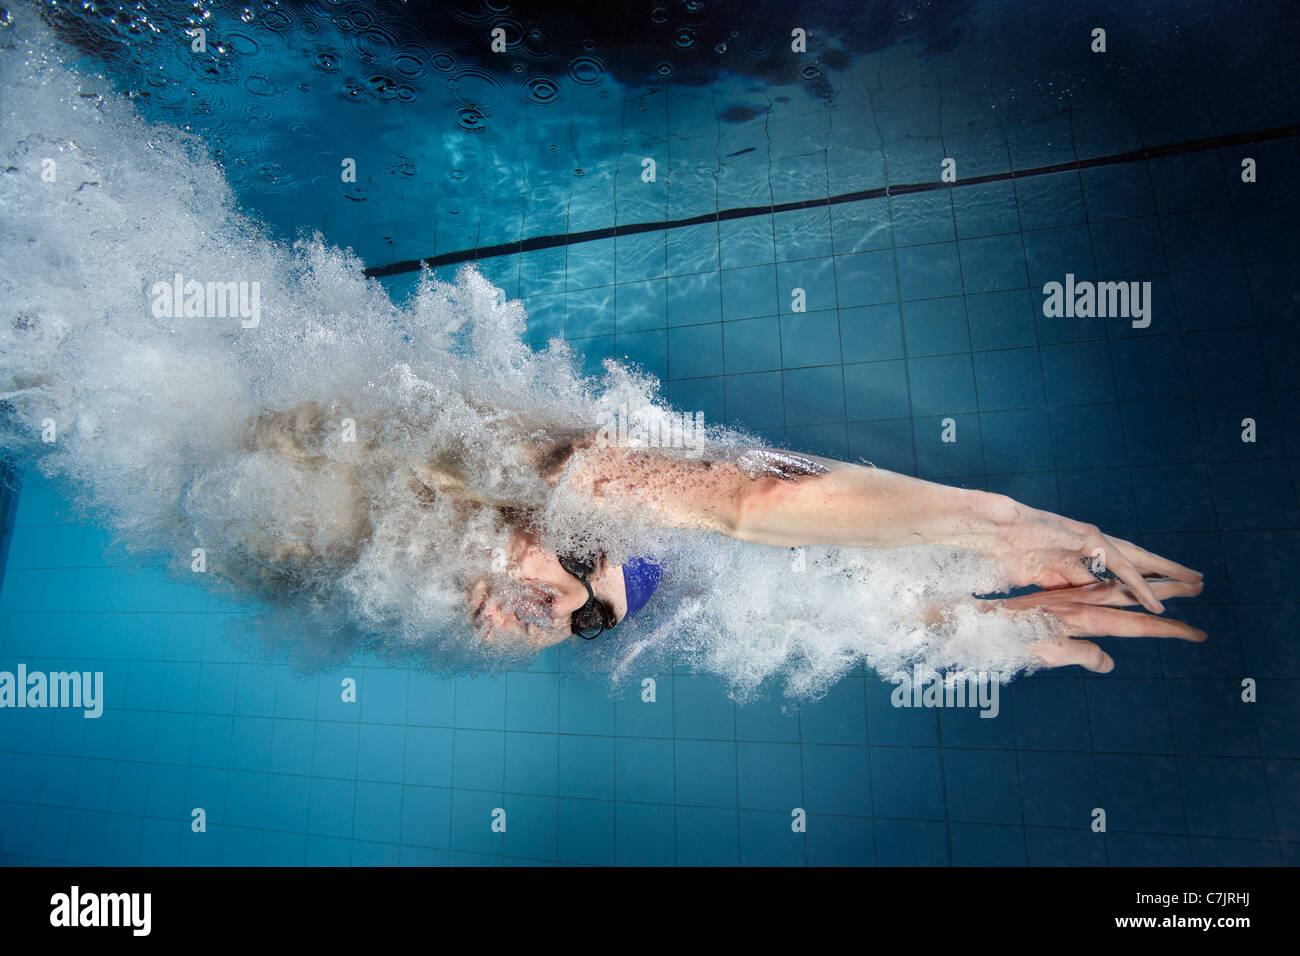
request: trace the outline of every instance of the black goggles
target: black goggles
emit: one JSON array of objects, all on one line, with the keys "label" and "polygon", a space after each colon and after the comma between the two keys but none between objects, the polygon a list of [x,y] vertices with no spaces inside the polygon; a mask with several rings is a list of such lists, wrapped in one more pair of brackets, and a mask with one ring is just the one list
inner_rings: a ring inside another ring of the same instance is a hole
[{"label": "black goggles", "polygon": [[606,603],[596,597],[588,580],[589,575],[594,571],[594,562],[586,559],[569,556],[559,556],[559,561],[564,570],[578,579],[586,589],[588,598],[584,605],[573,612],[571,616],[571,628],[573,633],[585,640],[592,640],[616,626],[613,612]]}]

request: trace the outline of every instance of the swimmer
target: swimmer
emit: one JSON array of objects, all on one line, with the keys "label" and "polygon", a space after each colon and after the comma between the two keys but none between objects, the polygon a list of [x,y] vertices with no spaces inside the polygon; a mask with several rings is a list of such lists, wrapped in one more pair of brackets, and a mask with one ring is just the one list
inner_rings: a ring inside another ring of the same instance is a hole
[{"label": "swimmer", "polygon": [[[1040,590],[1007,599],[970,599],[981,610],[1008,615],[1043,611],[1057,621],[1060,640],[1035,643],[1030,649],[1047,668],[1077,665],[1101,674],[1113,670],[1114,662],[1089,636],[1166,637],[1202,642],[1206,633],[1188,624],[1162,617],[1165,599],[1196,596],[1202,589],[1202,574],[1087,524],[1021,504],[1006,496],[948,486],[871,467],[772,449],[729,450],[706,458],[693,458],[670,449],[632,448],[581,435],[535,445],[531,459],[545,485],[577,497],[591,513],[722,536],[782,549],[819,545],[867,549],[928,545],[975,551],[994,561],[1012,588],[1032,586]],[[646,605],[659,584],[662,569],[648,556],[615,563],[598,554],[563,554],[544,546],[534,515],[525,504],[485,500],[448,471],[423,463],[412,467],[411,491],[430,503],[446,495],[471,508],[494,508],[501,520],[504,578],[475,580],[467,586],[470,622],[489,643],[515,642],[539,650],[570,639],[609,638],[619,625]],[[283,454],[299,454],[297,436],[314,431],[325,414],[316,406],[301,407],[262,419],[256,427],[259,444]],[[952,608],[932,608],[925,623],[935,627]]]},{"label": "swimmer", "polygon": [[[37,18],[17,24],[0,59],[8,109],[0,140],[0,260],[0,451],[18,470],[37,469],[111,537],[113,548],[233,599],[253,598],[231,624],[238,637],[310,671],[367,650],[452,673],[509,665],[530,651],[568,641],[616,683],[678,667],[723,678],[739,700],[779,681],[792,699],[816,698],[853,669],[952,668],[1012,674],[1042,666],[1114,667],[1090,638],[1101,634],[1203,639],[1199,630],[1159,617],[1163,601],[1199,593],[1200,575],[1096,529],[983,492],[964,491],[864,466],[759,448],[750,436],[714,425],[692,449],[649,449],[608,441],[596,424],[615,407],[659,422],[658,382],[613,360],[589,375],[564,341],[527,342],[527,310],[467,264],[447,283],[429,272],[400,300],[319,235],[290,244],[274,241],[240,209],[221,168],[191,135],[144,123],[126,97],[86,93],[86,77],[61,67],[62,49]],[[197,282],[256,282],[261,319],[253,328],[229,314],[156,315],[151,290],[179,274]],[[59,144],[58,177],[36,175],[34,143]],[[983,600],[1010,587],[1037,587],[1034,593]]]}]

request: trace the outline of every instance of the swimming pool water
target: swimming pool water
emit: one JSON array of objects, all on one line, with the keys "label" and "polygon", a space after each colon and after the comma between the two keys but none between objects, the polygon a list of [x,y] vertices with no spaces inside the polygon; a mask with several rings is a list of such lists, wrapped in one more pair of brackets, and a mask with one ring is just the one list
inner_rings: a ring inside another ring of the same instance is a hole
[{"label": "swimming pool water", "polygon": [[[604,681],[569,674],[578,647],[544,653],[531,668],[491,678],[443,678],[369,658],[310,678],[247,656],[224,633],[236,611],[205,592],[104,553],[105,532],[66,514],[58,487],[24,474],[0,596],[0,667],[103,669],[108,705],[97,721],[73,711],[9,710],[0,715],[0,859],[9,864],[1293,864],[1300,861],[1300,664],[1286,573],[1300,558],[1297,290],[1296,15],[1284,7],[979,5],[952,14],[948,42],[923,34],[817,63],[815,81],[732,55],[696,85],[619,73],[637,51],[598,48],[608,72],[563,74],[553,103],[529,100],[523,80],[464,73],[448,91],[434,52],[401,35],[384,42],[357,27],[369,5],[286,5],[292,26],[243,25],[257,47],[224,60],[220,78],[184,77],[214,105],[195,111],[169,86],[140,106],[151,119],[187,122],[224,152],[243,201],[277,232],[317,229],[373,266],[457,252],[528,308],[530,342],[567,338],[594,371],[605,357],[633,361],[659,377],[676,408],[748,428],[777,444],[995,492],[1093,523],[1206,572],[1206,593],[1178,613],[1211,634],[1207,645],[1111,640],[1113,675],[1050,672],[1014,682],[993,721],[970,710],[905,710],[890,706],[891,685],[861,672],[795,709],[774,698],[737,707],[717,681],[685,673],[659,675],[656,702],[611,698]],[[1152,323],[1044,317],[1041,288],[1065,277],[1152,282]],[[359,63],[394,79],[403,50],[420,60],[409,101],[365,83]],[[517,254],[481,256],[476,249],[541,237],[567,237]],[[896,189],[937,181],[943,157],[958,162],[952,188]],[[145,75],[128,59],[107,61],[122,89]],[[630,223],[661,224],[637,234],[571,237]],[[355,189],[336,179],[343,156],[359,158]],[[1111,52],[1090,54],[1087,36],[1106,25]],[[384,277],[394,296],[410,293],[414,272]],[[373,92],[361,104],[338,92],[353,80]],[[506,833],[485,825],[496,807],[508,808]],[[359,704],[340,699],[344,677],[356,678]],[[791,809],[807,810],[807,832],[791,831]],[[218,6],[216,24],[235,30],[236,11]],[[207,832],[191,832],[192,808],[206,810]],[[1242,158],[1257,161],[1258,181],[1242,182]],[[807,290],[807,311],[793,311],[791,289]],[[641,180],[644,157],[656,159],[656,182]],[[1257,682],[1258,701],[1242,703],[1244,679]],[[1106,833],[1090,828],[1096,807],[1106,809]],[[1257,441],[1242,442],[1243,419],[1254,419]],[[456,126],[467,101],[483,115]]]}]

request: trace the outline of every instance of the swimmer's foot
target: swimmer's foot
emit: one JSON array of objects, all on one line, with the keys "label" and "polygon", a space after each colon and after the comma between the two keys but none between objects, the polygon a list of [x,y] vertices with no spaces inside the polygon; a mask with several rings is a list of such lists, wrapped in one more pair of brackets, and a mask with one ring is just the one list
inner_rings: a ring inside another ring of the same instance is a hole
[{"label": "swimmer's foot", "polygon": [[[1103,636],[1173,638],[1199,643],[1208,639],[1205,632],[1184,622],[1147,613],[1117,610],[1122,607],[1140,606],[1143,602],[1129,587],[1119,580],[1036,592],[1009,599],[990,601],[991,608],[1007,612],[1043,610],[1061,622],[1066,636],[1057,642],[1039,642],[1029,647],[1049,668],[1077,665],[1098,673],[1107,673],[1114,669],[1114,660],[1095,643],[1077,638]],[[1160,601],[1175,597],[1194,597],[1203,591],[1203,583],[1172,579],[1148,579],[1145,583]]]}]

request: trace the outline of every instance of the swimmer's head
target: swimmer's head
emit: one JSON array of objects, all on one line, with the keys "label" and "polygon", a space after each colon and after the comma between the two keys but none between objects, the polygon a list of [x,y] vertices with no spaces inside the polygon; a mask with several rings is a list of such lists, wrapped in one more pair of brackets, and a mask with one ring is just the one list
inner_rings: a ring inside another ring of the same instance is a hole
[{"label": "swimmer's head", "polygon": [[[536,534],[530,530],[515,530],[505,551],[506,572],[491,579],[479,579],[470,586],[468,598],[471,622],[488,640],[521,638],[529,645],[539,649],[553,645],[574,636],[572,615],[593,600],[595,614],[604,618],[609,627],[621,622],[629,614],[629,594],[625,583],[623,567],[600,558],[590,563],[590,570],[580,567],[570,570],[555,552],[542,546]],[[641,602],[632,609],[637,610],[644,601],[638,590],[633,596]]]}]

